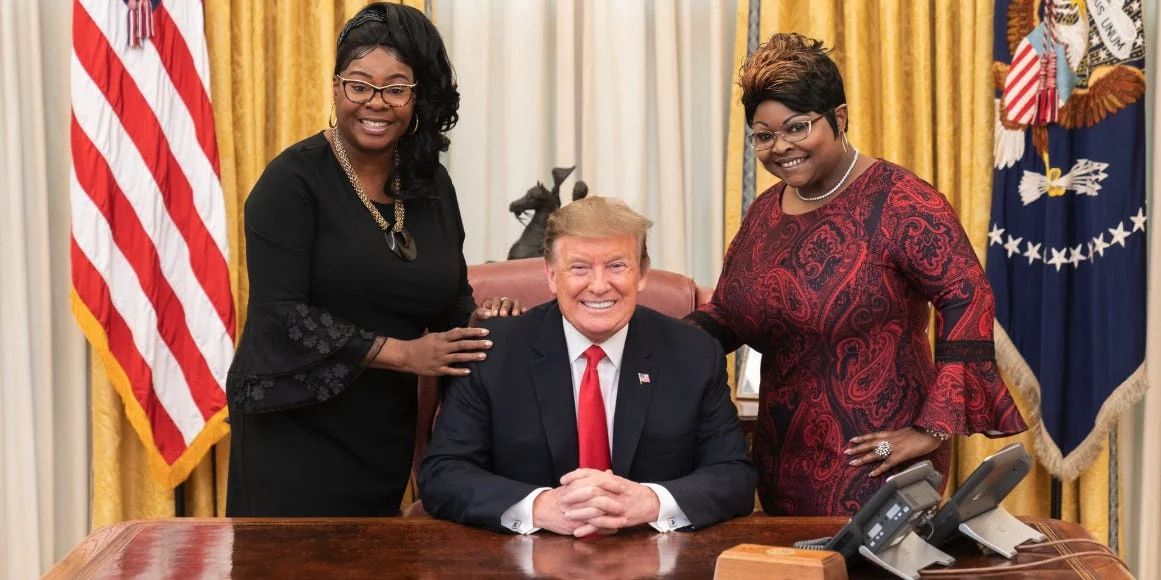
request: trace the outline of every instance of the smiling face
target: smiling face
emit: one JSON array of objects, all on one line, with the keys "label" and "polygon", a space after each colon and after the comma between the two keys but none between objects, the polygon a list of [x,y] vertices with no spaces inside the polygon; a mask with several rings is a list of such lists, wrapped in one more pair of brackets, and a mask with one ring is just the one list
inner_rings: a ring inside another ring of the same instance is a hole
[{"label": "smiling face", "polygon": [[549,287],[556,297],[564,318],[588,339],[596,344],[602,343],[626,325],[635,311],[638,293],[646,288],[647,270],[641,264],[639,239],[632,234],[605,238],[562,236],[553,243],[552,260],[546,260],[545,266]]},{"label": "smiling face", "polygon": [[[384,102],[382,94],[377,94],[366,104],[357,104],[346,97],[342,81],[336,77],[333,84],[334,100],[336,107],[337,125],[349,146],[365,154],[380,154],[389,151],[411,126],[415,100],[414,94],[409,102],[403,106],[390,107]],[[347,79],[362,81],[378,86],[415,83],[413,69],[403,62],[391,51],[382,47],[376,47],[365,55],[355,59],[337,75]]]},{"label": "smiling face", "polygon": [[791,142],[779,136],[770,148],[757,153],[758,159],[769,172],[806,195],[812,195],[832,187],[838,180],[846,166],[844,162],[848,153],[844,152],[841,134],[847,124],[846,107],[840,106],[834,110],[839,132],[838,137],[825,116],[820,116],[822,112],[798,112],[790,109],[777,100],[767,100],[760,103],[753,114],[752,129],[755,134],[779,132],[784,134],[799,132],[808,121],[810,125],[808,136],[799,142]]}]

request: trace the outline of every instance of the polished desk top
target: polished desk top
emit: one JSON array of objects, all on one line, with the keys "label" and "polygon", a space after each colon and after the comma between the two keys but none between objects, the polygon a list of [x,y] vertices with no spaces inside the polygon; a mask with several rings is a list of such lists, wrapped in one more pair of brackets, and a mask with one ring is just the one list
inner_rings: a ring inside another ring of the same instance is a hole
[{"label": "polished desk top", "polygon": [[[493,533],[426,518],[344,519],[206,519],[184,518],[124,522],[98,529],[47,574],[46,578],[229,578],[275,577],[280,578],[477,578],[481,577],[596,578],[608,579],[649,577],[712,578],[717,555],[742,542],[789,547],[794,541],[832,535],[846,521],[841,518],[774,518],[761,515],[727,522],[698,532],[660,534],[641,528],[590,541],[544,534],[527,537]],[[1132,578],[1115,560],[1087,557],[1060,563],[1058,567],[1031,571],[1031,577]],[[961,539],[945,548],[957,558],[957,567],[1011,565],[1004,559],[984,556],[974,545]],[[1053,520],[1024,518],[1051,539],[1090,537],[1077,525]],[[1044,556],[1020,554],[1017,562],[1032,562],[1063,553],[1091,550],[1092,546],[1074,544],[1043,548]],[[850,569],[851,578],[883,578],[888,576],[862,562]],[[986,578],[1016,578],[1015,574],[992,574]]]}]

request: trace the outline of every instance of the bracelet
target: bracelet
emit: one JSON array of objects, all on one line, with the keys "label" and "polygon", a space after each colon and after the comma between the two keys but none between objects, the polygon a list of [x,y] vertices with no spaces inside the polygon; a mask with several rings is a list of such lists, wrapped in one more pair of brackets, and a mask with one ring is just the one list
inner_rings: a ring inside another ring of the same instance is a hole
[{"label": "bracelet", "polygon": [[921,432],[927,435],[937,439],[942,442],[946,441],[951,438],[951,435],[947,433],[926,428],[919,428]]}]

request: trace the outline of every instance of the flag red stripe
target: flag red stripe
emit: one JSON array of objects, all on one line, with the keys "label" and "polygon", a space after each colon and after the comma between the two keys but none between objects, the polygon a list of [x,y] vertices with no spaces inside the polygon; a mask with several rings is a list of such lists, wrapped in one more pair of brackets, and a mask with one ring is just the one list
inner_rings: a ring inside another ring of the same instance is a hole
[{"label": "flag red stripe", "polygon": [[81,65],[102,89],[125,130],[138,149],[159,187],[162,200],[189,248],[191,268],[227,329],[233,336],[235,323],[227,263],[194,207],[192,188],[174,157],[154,112],[129,76],[115,52],[87,13],[79,6],[74,16],[74,50]]},{"label": "flag red stripe", "polygon": [[70,242],[72,277],[78,297],[86,306],[105,331],[109,350],[126,374],[135,400],[142,408],[149,420],[155,445],[166,462],[171,464],[179,458],[186,448],[184,439],[169,415],[152,390],[152,372],[136,348],[130,329],[109,300],[109,290],[100,274],[77,245],[74,239]]},{"label": "flag red stripe", "polygon": [[[1036,103],[1035,96],[1028,96],[1029,91],[1033,90],[1037,83],[1028,83],[1021,92],[1013,97],[1009,103],[1008,109],[1011,119],[1020,119],[1022,115],[1026,114]],[[1010,113],[1019,106],[1019,112],[1013,116]]]},{"label": "flag red stripe", "polygon": [[1024,119],[1024,116],[1030,114],[1033,107],[1037,104],[1035,98],[1029,98],[1025,104],[1018,112],[1015,116],[1011,117],[1013,119],[1022,123],[1021,119]]},{"label": "flag red stripe", "polygon": [[177,362],[203,419],[208,420],[225,404],[222,389],[187,326],[185,308],[161,270],[161,263],[153,241],[142,225],[134,209],[118,185],[110,167],[74,118],[71,125],[71,142],[77,181],[92,200],[108,224],[116,224],[112,231],[114,241],[136,274],[143,292],[149,299],[157,318],[158,334]]},{"label": "flag red stripe", "polygon": [[1021,99],[1031,91],[1036,89],[1038,86],[1038,82],[1029,82],[1022,87],[1018,93],[1012,95],[1010,102],[1014,104],[1020,102]]},{"label": "flag red stripe", "polygon": [[215,136],[212,107],[204,86],[197,74],[192,55],[185,40],[163,4],[153,12],[155,32],[154,43],[172,82],[194,121],[198,141],[214,169],[215,175],[220,177],[219,159]]}]

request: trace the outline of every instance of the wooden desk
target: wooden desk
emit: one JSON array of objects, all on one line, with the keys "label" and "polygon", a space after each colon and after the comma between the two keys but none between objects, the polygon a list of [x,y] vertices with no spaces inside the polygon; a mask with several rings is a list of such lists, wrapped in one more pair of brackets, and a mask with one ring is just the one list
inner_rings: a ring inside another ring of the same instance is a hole
[{"label": "wooden desk", "polygon": [[[261,520],[187,518],[125,522],[97,530],[47,574],[47,578],[123,578],[127,577],[236,578],[417,578],[544,577],[629,578],[633,577],[712,578],[717,555],[741,542],[787,546],[795,541],[834,534],[845,520],[837,518],[776,518],[753,516],[692,533],[657,534],[641,529],[591,541],[548,535],[525,537],[492,533],[426,518]],[[1088,557],[1061,564],[1054,575],[1041,568],[1034,577],[1132,578],[1116,561]],[[1005,560],[983,556],[971,543],[961,542],[947,546],[961,567],[1007,564]],[[1083,528],[1066,522],[1031,518],[1026,520],[1052,539],[1089,537]],[[852,578],[886,578],[863,562],[850,570]],[[1060,553],[1092,549],[1083,546],[1061,547]],[[1020,555],[1021,563],[1045,558]],[[1019,575],[996,575],[986,578],[1013,578]]]}]

